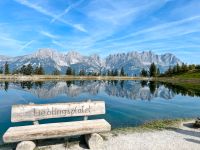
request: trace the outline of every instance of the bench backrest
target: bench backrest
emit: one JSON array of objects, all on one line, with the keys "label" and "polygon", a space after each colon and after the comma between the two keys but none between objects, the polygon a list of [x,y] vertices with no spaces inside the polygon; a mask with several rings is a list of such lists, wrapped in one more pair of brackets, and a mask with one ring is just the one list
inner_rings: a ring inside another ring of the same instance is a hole
[{"label": "bench backrest", "polygon": [[36,121],[44,119],[57,118],[66,117],[85,116],[97,115],[101,114],[105,114],[105,102],[103,101],[88,101],[87,102],[83,102],[63,103],[43,104],[38,104],[18,105],[13,105],[12,108],[11,121],[13,122],[32,121]]}]

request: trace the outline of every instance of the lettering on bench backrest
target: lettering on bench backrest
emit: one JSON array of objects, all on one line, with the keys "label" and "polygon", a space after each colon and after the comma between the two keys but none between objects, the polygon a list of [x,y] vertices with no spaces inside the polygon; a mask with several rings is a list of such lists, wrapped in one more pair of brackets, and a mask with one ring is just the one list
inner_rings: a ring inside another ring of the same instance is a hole
[{"label": "lettering on bench backrest", "polygon": [[103,101],[92,101],[94,102],[89,101],[88,102],[84,102],[64,103],[44,104],[40,104],[20,105],[16,105],[12,106],[12,113],[11,120],[12,122],[31,121],[35,121],[44,119],[55,118],[67,117],[84,116],[97,115],[101,114],[105,114],[105,102]]}]

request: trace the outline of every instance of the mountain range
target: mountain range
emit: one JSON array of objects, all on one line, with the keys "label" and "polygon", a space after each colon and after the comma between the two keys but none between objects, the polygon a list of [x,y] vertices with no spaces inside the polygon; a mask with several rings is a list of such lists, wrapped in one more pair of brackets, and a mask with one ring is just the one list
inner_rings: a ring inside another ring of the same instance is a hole
[{"label": "mountain range", "polygon": [[141,52],[131,51],[133,52],[123,53],[111,54],[104,58],[101,58],[99,55],[95,54],[88,56],[84,56],[79,53],[75,51],[70,51],[65,54],[51,49],[40,49],[32,54],[14,57],[9,57],[0,55],[0,65],[3,66],[7,60],[11,70],[18,69],[25,65],[31,64],[34,67],[42,65],[46,73],[51,74],[56,68],[63,73],[65,73],[67,67],[70,66],[78,72],[82,69],[86,70],[86,72],[103,72],[107,70],[117,69],[121,70],[121,67],[124,67],[125,72],[129,75],[139,74],[142,68],[148,69],[151,63],[155,63],[159,67],[162,72],[169,68],[169,66],[173,66],[177,64],[182,64],[181,60],[176,57],[175,55],[168,53],[162,55],[158,55],[150,51]]}]

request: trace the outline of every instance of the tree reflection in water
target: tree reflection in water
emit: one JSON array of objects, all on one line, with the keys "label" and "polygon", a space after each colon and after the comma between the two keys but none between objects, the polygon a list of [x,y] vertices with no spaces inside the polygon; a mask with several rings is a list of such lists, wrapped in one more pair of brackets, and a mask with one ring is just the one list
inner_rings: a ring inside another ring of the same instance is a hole
[{"label": "tree reflection in water", "polygon": [[101,91],[106,93],[107,95],[136,100],[136,99],[147,100],[151,100],[156,97],[160,97],[166,99],[172,99],[175,95],[180,94],[184,96],[188,95],[191,96],[200,96],[200,90],[198,87],[197,89],[178,85],[175,85],[171,83],[165,83],[150,81],[133,81],[123,80],[119,81],[117,80],[99,81],[92,80],[94,81],[88,81],[80,80],[82,81],[75,80],[77,81],[67,81],[63,82],[59,81],[41,82],[33,82],[29,81],[25,82],[0,82],[0,89],[7,91],[11,88],[16,89],[22,89],[35,94],[42,98],[48,98],[55,97],[59,95],[64,94],[73,97],[77,96],[83,93],[88,93],[93,95],[97,95]]}]

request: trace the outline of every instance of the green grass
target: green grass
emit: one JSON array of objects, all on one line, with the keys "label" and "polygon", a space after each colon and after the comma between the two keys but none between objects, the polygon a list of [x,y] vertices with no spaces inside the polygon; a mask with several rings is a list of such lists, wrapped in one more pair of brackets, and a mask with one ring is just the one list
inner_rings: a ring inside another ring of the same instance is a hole
[{"label": "green grass", "polygon": [[182,74],[176,75],[173,77],[180,78],[188,78],[186,79],[191,78],[199,78],[200,80],[200,70],[192,70],[194,71],[190,71]]},{"label": "green grass", "polygon": [[178,128],[180,126],[181,122],[190,120],[192,119],[174,119],[172,120],[157,120],[145,123],[144,124],[137,127],[133,127],[119,128],[112,130],[112,134],[115,136],[119,134],[120,133],[125,134],[133,132],[137,132],[152,131],[168,129],[173,128]]}]

